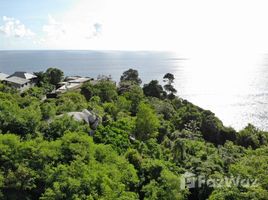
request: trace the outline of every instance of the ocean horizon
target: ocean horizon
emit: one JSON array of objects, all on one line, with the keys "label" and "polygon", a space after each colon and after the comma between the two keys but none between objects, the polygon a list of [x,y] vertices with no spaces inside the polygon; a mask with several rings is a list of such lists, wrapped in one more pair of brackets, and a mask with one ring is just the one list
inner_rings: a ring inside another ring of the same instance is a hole
[{"label": "ocean horizon", "polygon": [[[33,72],[44,71],[50,67],[56,67],[64,71],[66,76],[75,75],[86,76],[95,78],[99,75],[111,75],[115,81],[119,81],[121,74],[129,68],[137,69],[143,82],[142,84],[147,83],[151,80],[155,79],[161,82],[164,75],[169,72],[174,74],[176,79],[174,84],[178,91],[177,95],[205,109],[210,110],[215,113],[226,126],[231,126],[237,130],[241,129],[250,123],[263,130],[268,130],[268,84],[267,80],[268,76],[268,70],[265,64],[257,65],[250,67],[246,67],[243,71],[239,70],[235,70],[231,67],[222,69],[220,71],[211,64],[201,63],[201,66],[197,66],[191,59],[184,58],[174,52],[156,51],[118,51],[108,50],[104,51],[96,50],[0,50],[0,72],[11,74],[16,71],[22,71]],[[206,66],[207,73],[200,73]]]}]

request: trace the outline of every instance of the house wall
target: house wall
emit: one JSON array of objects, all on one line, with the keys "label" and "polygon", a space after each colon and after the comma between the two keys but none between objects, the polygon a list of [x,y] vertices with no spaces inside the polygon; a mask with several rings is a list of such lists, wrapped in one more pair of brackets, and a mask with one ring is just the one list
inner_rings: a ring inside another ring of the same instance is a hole
[{"label": "house wall", "polygon": [[33,84],[29,82],[29,83],[24,84],[24,85],[19,88],[20,92],[24,92],[25,90],[29,89],[34,86]]},{"label": "house wall", "polygon": [[8,85],[20,91],[21,92],[23,92],[27,90],[27,89],[31,89],[30,88],[35,86],[35,83],[31,82],[29,82],[25,84],[22,85],[10,82],[5,81],[6,85]]},{"label": "house wall", "polygon": [[35,86],[37,83],[37,78],[34,78],[30,79],[28,83],[22,84],[10,82],[9,83],[8,79],[3,81],[4,84],[5,82],[5,84],[18,90],[21,92],[23,92],[28,89],[30,89],[30,88]]}]

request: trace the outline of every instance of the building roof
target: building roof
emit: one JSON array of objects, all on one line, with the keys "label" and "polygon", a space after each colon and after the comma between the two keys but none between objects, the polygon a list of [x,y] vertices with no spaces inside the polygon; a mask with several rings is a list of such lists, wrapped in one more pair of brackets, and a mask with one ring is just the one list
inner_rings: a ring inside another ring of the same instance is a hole
[{"label": "building roof", "polygon": [[67,81],[75,80],[79,78],[81,78],[81,76],[68,76],[64,79]]},{"label": "building roof", "polygon": [[58,93],[62,93],[67,91],[70,90],[78,89],[81,85],[82,84],[76,83],[71,83],[64,85],[59,88],[54,92]]},{"label": "building roof", "polygon": [[70,83],[82,83],[92,80],[89,78],[85,78],[87,77],[83,78],[85,77],[81,77],[73,80],[67,81]]},{"label": "building roof", "polygon": [[26,84],[27,83],[31,81],[23,78],[22,78],[14,76],[11,77],[9,77],[4,80],[7,82],[14,83],[20,85]]},{"label": "building roof", "polygon": [[8,78],[13,77],[17,77],[29,80],[35,78],[36,78],[38,77],[34,75],[26,72],[15,72],[15,73],[9,76]]},{"label": "building roof", "polygon": [[0,72],[0,81],[4,80],[10,75],[5,74]]}]

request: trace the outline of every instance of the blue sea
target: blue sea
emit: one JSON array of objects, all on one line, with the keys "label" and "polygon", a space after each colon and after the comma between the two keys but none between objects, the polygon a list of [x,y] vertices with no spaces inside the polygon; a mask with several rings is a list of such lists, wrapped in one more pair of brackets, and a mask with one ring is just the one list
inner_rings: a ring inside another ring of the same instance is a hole
[{"label": "blue sea", "polygon": [[0,72],[10,74],[16,71],[23,71],[32,72],[43,71],[50,67],[56,67],[62,69],[66,75],[78,75],[91,77],[95,78],[99,75],[111,75],[114,80],[118,81],[122,73],[129,68],[137,69],[143,82],[146,83],[153,79],[158,79],[161,83],[163,75],[168,72],[174,74],[176,79],[175,84],[179,96],[186,99],[203,108],[211,110],[222,120],[225,125],[234,127],[237,131],[251,123],[263,130],[268,130],[268,69],[265,56],[261,56],[261,63],[247,57],[233,59],[222,61],[210,59],[199,59],[185,58],[175,53],[170,52],[134,51],[69,51],[59,50],[57,51],[0,51]]}]

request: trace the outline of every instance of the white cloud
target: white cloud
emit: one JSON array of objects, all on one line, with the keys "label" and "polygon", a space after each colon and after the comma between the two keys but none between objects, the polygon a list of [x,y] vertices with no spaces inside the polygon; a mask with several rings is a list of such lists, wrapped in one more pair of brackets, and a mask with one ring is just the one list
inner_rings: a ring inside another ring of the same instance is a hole
[{"label": "white cloud", "polygon": [[[174,50],[187,55],[188,54],[202,57],[200,52],[204,52],[208,55],[216,54],[223,55],[247,51],[263,51],[268,49],[268,38],[267,40],[268,29],[265,25],[268,14],[265,8],[266,0],[260,0],[256,2],[248,0],[228,0],[224,1],[214,0],[175,0],[115,0],[111,1],[105,0],[77,0],[75,4],[66,11],[48,17],[48,20],[41,30],[43,31],[38,40],[42,43],[41,48],[74,49],[108,49],[131,50]],[[251,16],[247,13],[253,13]]]},{"label": "white cloud", "polygon": [[47,24],[43,26],[43,30],[48,38],[50,39],[54,39],[58,40],[59,39],[66,34],[66,30],[65,29],[64,24],[62,24],[58,22],[50,15],[48,17],[48,24]]},{"label": "white cloud", "polygon": [[102,31],[102,24],[98,23],[96,23],[90,26],[87,34],[88,34],[86,37],[86,39],[94,39],[92,38],[97,37],[101,35]]},{"label": "white cloud", "polygon": [[69,48],[78,47],[83,48],[83,46],[87,45],[89,41],[100,36],[102,31],[102,25],[99,23],[82,17],[80,18],[74,18],[70,19],[66,17],[56,18],[48,14],[48,20],[47,24],[43,25],[43,28],[42,28],[44,35],[37,43],[41,44],[44,46],[51,48]]},{"label": "white cloud", "polygon": [[95,23],[94,26],[95,30],[94,35],[99,36],[97,35],[101,34],[102,30],[102,24],[99,23]]},{"label": "white cloud", "polygon": [[20,38],[27,37],[31,37],[35,35],[35,33],[33,32],[18,20],[17,19],[5,16],[4,15],[2,19],[4,23],[1,27],[0,25],[0,32],[8,37],[16,37]]}]

